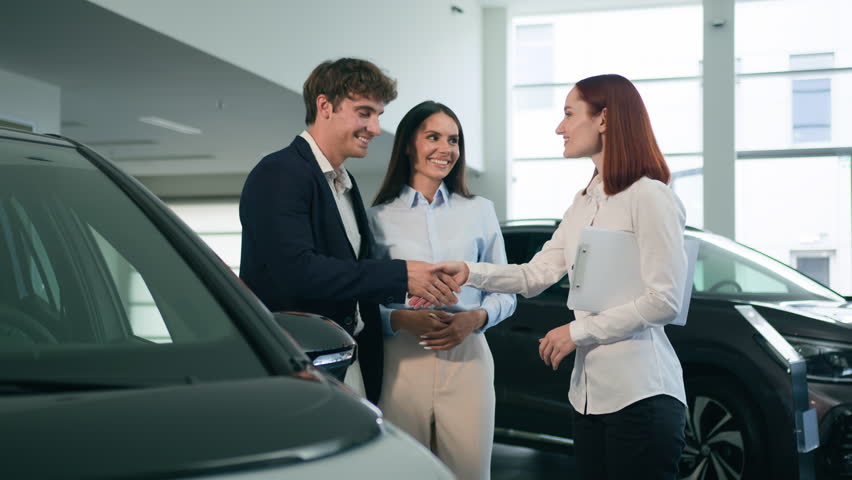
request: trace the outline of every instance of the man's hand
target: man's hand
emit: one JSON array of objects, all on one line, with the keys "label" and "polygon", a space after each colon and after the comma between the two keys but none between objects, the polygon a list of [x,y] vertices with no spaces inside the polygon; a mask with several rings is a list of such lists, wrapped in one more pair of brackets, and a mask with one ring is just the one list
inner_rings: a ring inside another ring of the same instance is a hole
[{"label": "man's hand", "polygon": [[413,296],[419,297],[430,304],[438,307],[446,305],[451,305],[457,303],[457,298],[453,292],[461,292],[458,284],[451,281],[450,285],[441,280],[434,270],[434,266],[429,263],[417,261],[406,261],[408,280],[408,292]]},{"label": "man's hand", "polygon": [[453,316],[450,313],[437,310],[394,310],[391,314],[391,328],[395,331],[401,329],[405,330],[418,338],[431,333],[442,330],[446,327],[446,323]]},{"label": "man's hand", "polygon": [[446,325],[443,329],[429,333],[424,334],[420,343],[424,348],[434,350],[448,350],[460,344],[475,330],[484,326],[487,321],[487,313],[481,309],[457,313],[447,320],[444,321]]},{"label": "man's hand", "polygon": [[544,338],[540,339],[539,351],[540,357],[546,365],[550,366],[556,371],[560,363],[564,358],[576,349],[576,345],[571,336],[569,323],[549,331]]},{"label": "man's hand", "polygon": [[[465,262],[456,261],[454,262],[441,262],[433,266],[432,269],[440,280],[457,293],[461,291],[461,286],[469,279],[469,270]],[[409,300],[408,304],[415,309],[433,306],[430,302],[419,296],[411,296]]]}]

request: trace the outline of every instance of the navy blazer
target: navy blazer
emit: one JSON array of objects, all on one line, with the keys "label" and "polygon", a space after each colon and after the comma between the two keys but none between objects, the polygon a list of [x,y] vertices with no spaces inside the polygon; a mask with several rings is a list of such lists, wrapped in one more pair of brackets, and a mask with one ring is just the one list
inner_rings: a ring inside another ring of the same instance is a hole
[{"label": "navy blazer", "polygon": [[242,225],[242,239],[240,277],[271,311],[301,311],[319,314],[331,318],[351,334],[354,330],[354,316],[357,303],[366,328],[358,335],[359,353],[368,399],[377,403],[381,387],[382,357],[382,332],[378,303],[404,303],[407,286],[407,274],[405,262],[401,260],[378,260],[370,258],[373,242],[360,192],[353,176],[351,195],[355,214],[361,236],[361,250],[355,254],[349,242],[332,192],[306,140],[298,136],[288,147],[264,157],[252,170],[248,176],[240,198],[240,218]]}]

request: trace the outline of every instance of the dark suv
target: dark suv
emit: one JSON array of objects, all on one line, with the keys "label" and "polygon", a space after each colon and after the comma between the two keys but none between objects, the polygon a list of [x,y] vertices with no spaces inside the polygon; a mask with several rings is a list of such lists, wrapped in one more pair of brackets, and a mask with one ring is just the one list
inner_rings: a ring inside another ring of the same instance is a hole
[{"label": "dark suv", "polygon": [[[699,254],[695,269],[693,293],[686,327],[669,326],[665,329],[682,363],[688,400],[687,444],[680,465],[682,478],[710,479],[721,478],[797,478],[798,465],[790,377],[786,366],[760,340],[754,328],[734,306],[750,305],[806,359],[809,400],[819,419],[820,446],[812,456],[821,478],[852,478],[852,314],[849,300],[768,256],[720,236],[689,227],[686,234],[699,240]],[[497,401],[497,438],[510,443],[572,446],[568,390],[573,354],[554,373],[538,357],[538,340],[551,329],[573,320],[573,313],[566,308],[567,277],[535,298],[519,300],[515,316],[486,332],[495,362]],[[558,220],[513,221],[502,226],[509,263],[526,263],[554,233]]]}]

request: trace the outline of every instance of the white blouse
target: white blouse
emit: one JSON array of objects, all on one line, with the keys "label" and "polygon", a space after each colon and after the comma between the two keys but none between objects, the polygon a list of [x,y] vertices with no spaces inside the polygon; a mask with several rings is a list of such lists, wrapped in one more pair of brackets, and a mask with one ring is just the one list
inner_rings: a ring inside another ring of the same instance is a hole
[{"label": "white blouse", "polygon": [[606,195],[599,177],[594,178],[586,195],[578,192],[555,233],[530,262],[522,265],[500,265],[466,262],[471,271],[467,285],[493,292],[519,293],[526,297],[534,297],[567,274],[571,277],[577,247],[582,229],[588,225],[636,233],[639,249],[641,274],[645,285],[645,293],[632,301],[596,314],[575,310],[575,321],[570,323],[570,333],[578,347],[568,396],[572,405],[579,413],[602,414],[615,412],[637,401],[660,394],[666,394],[686,403],[680,363],[664,331],[664,326],[676,318],[679,311],[686,278],[687,263],[683,239],[685,211],[681,201],[668,186],[659,181],[642,177],[625,190],[613,196]]}]

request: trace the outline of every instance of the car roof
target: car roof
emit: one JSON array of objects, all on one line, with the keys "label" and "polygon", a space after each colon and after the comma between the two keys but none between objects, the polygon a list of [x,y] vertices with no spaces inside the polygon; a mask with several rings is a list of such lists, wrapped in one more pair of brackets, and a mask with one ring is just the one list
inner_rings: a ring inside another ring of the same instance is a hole
[{"label": "car roof", "polygon": [[62,138],[57,136],[28,132],[20,130],[3,127],[0,127],[0,138],[16,140],[39,143],[45,143],[53,145],[70,147],[74,147],[74,144]]}]

